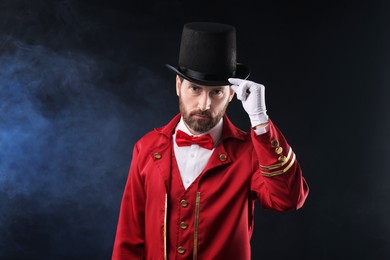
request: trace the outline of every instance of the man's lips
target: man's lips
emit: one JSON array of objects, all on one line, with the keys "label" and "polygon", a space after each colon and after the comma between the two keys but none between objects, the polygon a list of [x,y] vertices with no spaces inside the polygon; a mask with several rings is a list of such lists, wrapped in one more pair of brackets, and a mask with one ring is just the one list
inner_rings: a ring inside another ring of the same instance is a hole
[{"label": "man's lips", "polygon": [[204,119],[208,119],[211,118],[207,115],[201,114],[195,114],[192,116],[197,118]]}]

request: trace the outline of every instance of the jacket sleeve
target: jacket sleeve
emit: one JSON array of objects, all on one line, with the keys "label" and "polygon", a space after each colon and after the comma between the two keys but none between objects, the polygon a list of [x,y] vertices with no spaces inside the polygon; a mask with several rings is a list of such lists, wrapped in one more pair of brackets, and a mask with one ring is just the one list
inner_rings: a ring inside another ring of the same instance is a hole
[{"label": "jacket sleeve", "polygon": [[307,184],[302,175],[302,172],[294,152],[287,142],[279,129],[269,119],[269,132],[257,136],[252,129],[251,135],[252,141],[254,147],[253,166],[256,170],[251,180],[251,190],[264,208],[282,211],[296,210],[303,206],[305,200],[308,194],[309,189]]},{"label": "jacket sleeve", "polygon": [[113,260],[135,259],[143,259],[144,247],[144,227],[145,223],[144,219],[145,209],[145,195],[143,181],[138,169],[138,159],[139,151],[136,144],[134,148],[132,162],[130,168],[129,174],[122,199],[118,223],[114,245],[112,257]]}]

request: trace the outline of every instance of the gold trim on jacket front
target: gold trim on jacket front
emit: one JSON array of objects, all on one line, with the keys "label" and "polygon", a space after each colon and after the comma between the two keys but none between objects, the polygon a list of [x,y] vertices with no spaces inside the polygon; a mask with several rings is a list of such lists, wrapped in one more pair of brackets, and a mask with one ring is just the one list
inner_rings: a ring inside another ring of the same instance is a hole
[{"label": "gold trim on jacket front", "polygon": [[167,254],[167,212],[168,196],[169,195],[165,194],[165,200],[164,217],[164,225],[163,229],[164,235],[164,260],[166,260],[168,259]]},{"label": "gold trim on jacket front", "polygon": [[200,197],[201,193],[199,192],[197,192],[196,197],[195,219],[194,228],[194,237],[193,254],[193,260],[197,260],[197,256],[198,240],[198,224],[199,220],[200,204]]}]

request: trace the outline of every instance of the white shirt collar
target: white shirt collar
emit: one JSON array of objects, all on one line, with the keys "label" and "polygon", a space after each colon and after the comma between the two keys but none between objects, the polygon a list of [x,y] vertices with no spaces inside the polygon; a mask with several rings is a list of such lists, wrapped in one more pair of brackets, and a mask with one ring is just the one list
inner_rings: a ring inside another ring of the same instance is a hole
[{"label": "white shirt collar", "polygon": [[175,135],[177,130],[180,130],[191,136],[200,136],[208,134],[210,134],[213,139],[215,145],[216,144],[217,144],[221,137],[223,128],[223,118],[221,118],[221,119],[213,128],[206,132],[201,134],[201,135],[193,135],[184,122],[183,118],[182,116],[175,130]]}]

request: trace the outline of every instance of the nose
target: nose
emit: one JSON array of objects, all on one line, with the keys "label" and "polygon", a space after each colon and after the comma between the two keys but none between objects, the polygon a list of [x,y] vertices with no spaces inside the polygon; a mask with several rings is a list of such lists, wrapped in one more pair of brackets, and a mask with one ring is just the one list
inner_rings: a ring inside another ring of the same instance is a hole
[{"label": "nose", "polygon": [[211,104],[211,100],[207,92],[205,91],[199,98],[198,107],[201,111],[205,111],[209,109],[210,109]]}]

